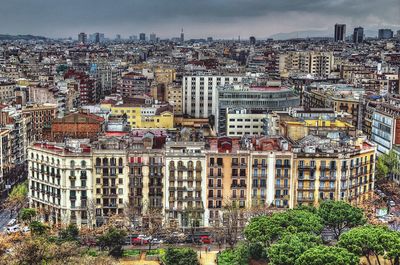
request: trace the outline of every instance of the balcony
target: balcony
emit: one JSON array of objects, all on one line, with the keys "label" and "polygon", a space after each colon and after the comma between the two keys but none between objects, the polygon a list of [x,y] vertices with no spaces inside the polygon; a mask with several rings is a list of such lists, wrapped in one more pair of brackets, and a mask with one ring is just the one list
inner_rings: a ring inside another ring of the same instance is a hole
[{"label": "balcony", "polygon": [[297,190],[306,191],[313,191],[315,190],[315,186],[301,186],[300,188],[300,185],[297,189]]},{"label": "balcony", "polygon": [[315,170],[316,168],[316,166],[314,165],[298,165],[298,169],[301,170]]},{"label": "balcony", "polygon": [[297,199],[298,202],[312,202],[314,201],[314,197],[312,196],[298,196]]},{"label": "balcony", "polygon": [[181,165],[180,167],[179,164],[177,168],[179,172],[180,171],[187,171],[187,167]]},{"label": "balcony", "polygon": [[330,187],[322,186],[324,187],[319,187],[319,190],[322,191],[335,191],[335,187]]}]

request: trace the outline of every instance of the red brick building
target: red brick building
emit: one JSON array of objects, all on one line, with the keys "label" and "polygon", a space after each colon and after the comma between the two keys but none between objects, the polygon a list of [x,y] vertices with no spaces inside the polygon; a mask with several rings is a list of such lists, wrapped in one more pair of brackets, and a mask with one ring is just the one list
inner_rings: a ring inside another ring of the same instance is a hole
[{"label": "red brick building", "polygon": [[103,132],[105,126],[105,122],[104,118],[98,116],[93,114],[82,112],[78,112],[69,114],[62,118],[58,118],[54,119],[51,126],[51,130],[49,138],[53,141],[62,141],[65,137],[74,138],[88,138],[92,140],[96,140],[99,134]]}]

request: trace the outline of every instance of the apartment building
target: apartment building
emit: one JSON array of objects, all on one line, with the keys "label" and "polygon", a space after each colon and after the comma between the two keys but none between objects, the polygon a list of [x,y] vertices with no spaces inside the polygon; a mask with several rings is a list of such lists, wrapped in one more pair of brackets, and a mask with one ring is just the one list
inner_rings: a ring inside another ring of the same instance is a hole
[{"label": "apartment building", "polygon": [[40,105],[36,104],[34,105],[29,105],[22,109],[22,113],[26,115],[30,115],[32,120],[32,134],[33,140],[39,140],[43,139],[43,129],[46,128],[48,129],[51,128],[52,119],[56,118],[57,109],[57,105],[51,104],[42,104]]},{"label": "apartment building", "polygon": [[215,75],[199,74],[197,75],[192,75],[184,76],[182,82],[182,97],[183,113],[191,116],[197,118],[207,118],[211,115],[216,115],[217,111],[218,99],[217,87],[229,84],[237,83],[242,82],[243,76],[225,75],[227,76]]},{"label": "apartment building", "polygon": [[166,99],[169,104],[173,106],[174,114],[175,115],[182,115],[183,111],[183,104],[182,106],[183,101],[182,96],[183,98],[182,91],[182,87],[178,85],[173,85],[171,84],[167,86],[167,99]]},{"label": "apartment building", "polygon": [[[223,225],[225,209],[230,206],[240,209],[291,208],[301,205],[317,205],[322,199],[342,200],[357,204],[370,197],[374,188],[375,160],[376,147],[365,138],[336,133],[309,135],[295,141],[291,141],[281,136],[256,136],[205,138],[195,130],[184,129],[169,136],[169,140],[160,132],[134,132],[127,134],[105,136],[89,145],[88,141],[68,141],[64,144],[46,143],[36,143],[29,148],[29,174],[30,202],[32,206],[39,209],[43,218],[57,224],[73,222],[79,225],[100,225],[106,223],[111,215],[117,214],[127,216],[135,227],[143,225],[154,209],[164,216],[164,223],[186,229]],[[239,215],[239,226],[244,227],[246,220],[246,215]]]},{"label": "apartment building", "polygon": [[280,73],[282,77],[289,77],[290,75],[301,74],[310,74],[314,76],[321,77],[326,77],[333,71],[334,67],[334,59],[333,52],[302,51],[294,51],[292,52],[287,52],[281,55],[279,59],[279,67]]},{"label": "apartment building", "polygon": [[261,111],[253,111],[245,109],[232,109],[227,110],[226,117],[226,136],[233,136],[254,135],[260,135],[264,133],[264,121],[268,114],[264,113]]},{"label": "apartment building", "polygon": [[142,104],[134,103],[130,103],[104,104],[100,105],[105,109],[109,109],[111,111],[111,115],[118,116],[122,116],[126,115],[128,125],[132,128],[163,128],[167,129],[170,128],[174,128],[174,117],[173,108],[171,105],[163,103],[153,103],[151,100]]},{"label": "apartment building", "polygon": [[121,96],[125,98],[125,97],[130,98],[128,97],[140,96],[151,93],[150,92],[150,87],[148,79],[143,75],[138,73],[131,72],[126,74],[121,78],[121,79],[117,88],[117,93],[121,95]]},{"label": "apartment building", "polygon": [[92,159],[94,167],[93,173],[93,200],[91,203],[95,209],[95,217],[97,226],[104,224],[110,216],[118,214],[122,216],[129,200],[129,179],[127,178],[128,170],[125,144],[117,139],[101,139],[94,144],[95,147],[92,152]]},{"label": "apartment building", "polygon": [[292,208],[295,206],[294,193],[295,184],[293,174],[293,154],[290,150],[290,146],[288,141],[281,137],[255,137],[248,140],[250,147],[250,181],[251,185],[249,188],[251,199],[251,207],[265,207],[274,206],[278,208]]},{"label": "apartment building", "polygon": [[13,100],[15,100],[15,95],[16,83],[12,81],[8,81],[7,79],[1,79],[0,77],[0,102],[10,102]]},{"label": "apartment building", "polygon": [[392,95],[387,102],[382,102],[378,107],[374,109],[372,116],[371,133],[371,141],[377,145],[377,150],[380,154],[387,153],[392,149],[394,145],[400,144],[400,130],[399,126],[400,118],[400,99]]},{"label": "apartment building", "polygon": [[[224,206],[231,206],[243,209],[250,206],[248,190],[249,182],[249,153],[241,148],[240,138],[221,137],[219,138],[213,138],[209,139],[208,143],[210,147],[206,152],[207,158],[207,192],[206,205],[208,212],[208,223],[210,226],[224,224]],[[245,223],[244,216],[239,216],[239,226],[243,227]]]},{"label": "apartment building", "polygon": [[167,142],[165,148],[165,161],[167,176],[165,183],[164,189],[166,196],[164,197],[165,215],[167,222],[178,224],[180,227],[187,228],[209,226],[208,213],[205,209],[206,187],[206,156],[204,152],[205,142],[200,139],[196,139],[189,130],[184,129],[181,133],[180,137],[174,141]]},{"label": "apartment building", "polygon": [[93,204],[93,173],[92,152],[88,142],[76,140],[72,140],[62,144],[58,143],[35,143],[28,148],[28,157],[29,195],[28,195],[30,207],[37,209],[40,217],[43,221],[48,222],[53,225],[64,226],[70,223],[80,226],[92,226],[95,222],[95,214]]},{"label": "apartment building", "polygon": [[353,145],[346,145],[350,142],[340,144],[334,139],[325,138],[309,135],[298,142],[298,146],[293,146],[294,160],[293,169],[293,173],[295,181],[295,205],[315,205],[321,200],[343,200],[355,204],[361,203],[363,200],[371,197],[374,188],[375,156],[376,147],[364,138],[360,137],[354,139]]},{"label": "apartment building", "polygon": [[[218,108],[216,113],[217,129],[221,135],[226,135],[226,125],[227,109],[245,109],[249,112],[269,112],[273,111],[284,110],[290,107],[297,107],[300,103],[300,97],[288,87],[283,87],[279,85],[271,86],[261,86],[241,84],[237,84],[233,85],[226,85],[218,88]],[[256,126],[258,125],[253,125],[251,129],[261,129]]]}]

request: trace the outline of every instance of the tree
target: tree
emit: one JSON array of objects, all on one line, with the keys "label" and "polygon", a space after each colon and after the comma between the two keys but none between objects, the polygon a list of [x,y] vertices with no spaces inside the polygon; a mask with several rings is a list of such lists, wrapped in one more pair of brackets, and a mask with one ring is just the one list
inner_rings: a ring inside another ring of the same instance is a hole
[{"label": "tree", "polygon": [[12,252],[8,255],[4,257],[5,264],[34,265],[44,264],[43,260],[44,261],[48,260],[49,256],[48,249],[48,243],[45,238],[39,237],[34,237],[30,238],[27,238],[19,244],[15,245]]},{"label": "tree", "polygon": [[189,248],[167,248],[166,253],[165,251],[165,256],[163,257],[165,265],[189,265],[187,264],[194,265],[198,265],[200,264],[197,257],[197,254],[193,249]]},{"label": "tree", "polygon": [[316,214],[307,210],[292,209],[285,212],[276,213],[271,216],[261,216],[252,219],[245,229],[245,234],[247,239],[255,243],[259,242],[267,246],[278,240],[286,232],[298,233],[303,232],[318,235],[322,232],[323,227],[321,218]]},{"label": "tree", "polygon": [[17,185],[13,188],[9,195],[4,204],[5,207],[17,212],[22,208],[27,201],[28,188],[28,184],[26,180],[25,182]]},{"label": "tree", "polygon": [[376,165],[377,173],[377,177],[382,180],[388,177],[391,178],[395,175],[400,174],[400,167],[399,158],[395,152],[396,151],[390,150],[387,154],[383,154],[379,156]]},{"label": "tree", "polygon": [[[162,223],[163,217],[162,210],[157,208],[148,208],[146,213],[143,217],[143,221],[144,233],[152,238],[153,238],[157,235],[162,232],[162,227],[163,229]],[[148,244],[149,248],[149,252],[151,250],[151,246],[152,246],[151,240],[150,239]]]},{"label": "tree", "polygon": [[60,240],[65,241],[77,241],[79,236],[79,230],[77,226],[73,224],[70,224],[67,228],[60,230],[59,235]]},{"label": "tree", "polygon": [[33,218],[37,215],[36,210],[32,208],[23,208],[21,211],[20,216],[21,220],[25,222],[31,223]]},{"label": "tree", "polygon": [[366,219],[364,217],[363,211],[359,208],[354,207],[347,203],[342,201],[333,201],[329,200],[321,203],[319,208],[318,213],[322,220],[324,225],[331,229],[333,232],[336,240],[338,240],[340,236],[345,230],[358,226],[362,225],[366,223]]},{"label": "tree", "polygon": [[359,257],[351,253],[345,249],[338,247],[317,246],[306,251],[295,261],[294,265],[323,265],[321,264],[328,265],[359,265]]},{"label": "tree", "polygon": [[50,228],[46,225],[39,221],[32,221],[29,226],[32,234],[35,235],[43,235],[47,233]]},{"label": "tree", "polygon": [[234,246],[235,246],[238,240],[238,236],[239,236],[242,229],[242,226],[245,222],[245,215],[243,209],[238,207],[235,203],[229,202],[225,202],[222,212],[222,217],[219,221],[222,227],[223,238],[232,250]]},{"label": "tree", "polygon": [[268,256],[272,265],[283,265],[294,264],[297,258],[307,250],[311,248],[315,247],[322,243],[321,237],[304,233],[299,233],[295,234],[286,234],[276,243],[271,245],[268,250]]},{"label": "tree", "polygon": [[218,264],[221,265],[245,265],[249,264],[250,255],[250,251],[249,246],[250,245],[240,244],[234,249],[227,249],[221,252],[221,253],[218,258]]},{"label": "tree", "polygon": [[385,249],[385,258],[389,259],[393,265],[400,265],[400,232],[387,230],[385,233],[381,234],[383,245]]},{"label": "tree", "polygon": [[347,232],[341,235],[338,244],[338,246],[345,248],[349,251],[356,255],[360,256],[365,256],[369,264],[372,265],[370,258],[371,256],[375,256],[380,265],[379,256],[384,254],[384,245],[382,241],[382,235],[388,231],[385,228],[376,226],[363,226],[354,228]]},{"label": "tree", "polygon": [[115,257],[120,257],[122,254],[122,246],[124,245],[126,234],[127,233],[123,230],[112,227],[110,227],[104,234],[99,237],[98,236],[97,242],[100,247],[102,250],[107,249],[109,252],[109,254]]}]

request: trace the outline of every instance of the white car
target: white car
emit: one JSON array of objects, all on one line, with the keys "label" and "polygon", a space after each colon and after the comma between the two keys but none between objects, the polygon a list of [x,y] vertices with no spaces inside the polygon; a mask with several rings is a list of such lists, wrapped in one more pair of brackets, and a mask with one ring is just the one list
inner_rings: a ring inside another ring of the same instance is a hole
[{"label": "white car", "polygon": [[22,230],[22,232],[26,233],[30,231],[30,228],[27,226],[25,226]]},{"label": "white car", "polygon": [[16,223],[16,219],[12,219],[8,222],[7,226],[14,226]]},{"label": "white car", "polygon": [[396,206],[395,202],[392,200],[389,202],[390,207],[391,206],[392,207]]},{"label": "white car", "polygon": [[6,231],[8,232],[6,233],[15,233],[21,230],[20,229],[20,228],[18,224],[10,227],[7,227]]},{"label": "white car", "polygon": [[151,241],[152,244],[162,244],[165,242],[161,239],[155,238],[154,237]]}]

